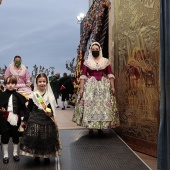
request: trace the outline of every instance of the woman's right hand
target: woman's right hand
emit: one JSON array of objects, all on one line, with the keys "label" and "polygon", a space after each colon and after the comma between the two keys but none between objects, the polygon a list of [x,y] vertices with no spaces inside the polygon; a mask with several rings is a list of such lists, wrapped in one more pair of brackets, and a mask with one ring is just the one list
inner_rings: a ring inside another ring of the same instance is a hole
[{"label": "woman's right hand", "polygon": [[80,98],[84,97],[83,96],[84,89],[80,89]]},{"label": "woman's right hand", "polygon": [[113,96],[115,93],[115,88],[112,87],[111,89]]}]

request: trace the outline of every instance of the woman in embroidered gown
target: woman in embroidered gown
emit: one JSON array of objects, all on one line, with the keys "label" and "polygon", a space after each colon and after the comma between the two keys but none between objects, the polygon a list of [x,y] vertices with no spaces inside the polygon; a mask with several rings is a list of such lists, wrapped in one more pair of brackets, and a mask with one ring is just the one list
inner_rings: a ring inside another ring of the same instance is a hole
[{"label": "woman in embroidered gown", "polygon": [[114,84],[114,76],[111,70],[111,67],[109,63],[109,60],[103,57],[102,52],[101,45],[97,42],[93,42],[90,48],[89,54],[83,65],[83,69],[82,74],[80,77],[80,91],[74,113],[73,117],[73,121],[82,126],[89,128],[89,135],[93,135],[93,129],[97,129],[100,136],[103,132],[102,129],[106,129],[113,128],[119,126],[119,118],[118,113],[116,107],[116,103],[114,95],[115,91]]},{"label": "woman in embroidered gown", "polygon": [[50,157],[55,157],[59,155],[59,152],[61,148],[61,144],[59,139],[59,135],[58,128],[56,124],[56,120],[53,118],[55,117],[56,103],[55,98],[52,91],[48,80],[46,74],[42,73],[40,73],[37,77],[35,81],[34,87],[34,91],[31,95],[29,101],[29,103],[27,107],[27,111],[21,124],[23,127],[26,123],[26,128],[23,134],[20,144],[21,155],[35,157],[35,161],[37,164],[40,160],[40,157],[43,158],[46,163],[50,163]]},{"label": "woman in embroidered gown", "polygon": [[21,63],[22,61],[21,57],[17,55],[17,56],[14,57],[13,61],[7,68],[4,75],[6,77],[10,75],[13,75],[17,77],[17,84],[16,88],[18,92],[25,93],[29,93],[31,91],[30,84],[30,78],[27,68]]}]

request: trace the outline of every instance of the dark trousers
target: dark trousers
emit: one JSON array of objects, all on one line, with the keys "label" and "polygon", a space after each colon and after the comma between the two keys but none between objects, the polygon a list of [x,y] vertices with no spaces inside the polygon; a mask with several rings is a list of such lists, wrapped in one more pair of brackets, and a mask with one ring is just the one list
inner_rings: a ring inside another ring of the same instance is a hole
[{"label": "dark trousers", "polygon": [[4,144],[8,144],[9,142],[10,137],[12,137],[12,141],[14,144],[18,144],[19,142],[19,137],[18,126],[15,126],[9,125],[9,130],[8,130],[3,133],[2,132],[1,139],[1,143]]},{"label": "dark trousers", "polygon": [[62,101],[66,101],[65,100],[69,101],[69,93],[66,91],[64,90],[61,92],[62,96]]},{"label": "dark trousers", "polygon": [[57,105],[58,104],[57,100],[59,97],[59,96],[58,92],[53,91],[55,92],[53,92]]}]

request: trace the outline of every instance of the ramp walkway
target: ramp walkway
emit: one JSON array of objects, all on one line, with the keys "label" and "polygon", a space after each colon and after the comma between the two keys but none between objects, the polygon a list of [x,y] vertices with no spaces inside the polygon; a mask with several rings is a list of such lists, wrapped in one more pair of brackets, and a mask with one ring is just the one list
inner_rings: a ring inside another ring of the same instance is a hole
[{"label": "ramp walkway", "polygon": [[[135,152],[131,150],[122,139],[118,137],[113,130],[108,130],[104,131],[104,136],[98,136],[97,131],[95,131],[94,137],[89,137],[88,133],[88,129],[83,128],[78,126],[71,121],[74,108],[63,110],[61,108],[57,108],[57,116],[58,118],[57,123],[59,127],[59,130],[62,143],[62,150],[61,155],[58,159],[56,158],[50,158],[51,161],[49,165],[46,165],[42,159],[40,160],[40,164],[36,165],[33,158],[24,156],[20,156],[20,162],[14,162],[12,155],[12,144],[10,141],[9,148],[9,164],[3,164],[2,157],[2,152],[0,148],[0,170],[147,170],[151,169],[137,156]],[[61,103],[58,104],[61,106]]]},{"label": "ramp walkway", "polygon": [[112,130],[105,132],[105,136],[98,136],[97,131],[94,135],[94,137],[89,137],[87,129],[72,129],[68,130],[60,130],[60,134],[62,142],[62,150],[61,155],[59,159],[55,158],[51,158],[51,163],[48,165],[44,164],[43,158],[37,166],[34,162],[34,158],[22,156],[20,158],[20,162],[14,162],[12,156],[12,143],[10,143],[9,152],[10,158],[9,164],[3,164],[2,159],[2,152],[0,152],[0,170],[58,170],[116,170],[149,170],[150,168],[130,149]]}]

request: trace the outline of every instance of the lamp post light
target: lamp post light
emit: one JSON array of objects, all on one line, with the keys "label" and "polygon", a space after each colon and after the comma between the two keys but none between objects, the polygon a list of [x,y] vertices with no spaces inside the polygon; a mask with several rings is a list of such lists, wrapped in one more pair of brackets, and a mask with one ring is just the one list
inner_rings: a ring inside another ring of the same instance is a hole
[{"label": "lamp post light", "polygon": [[77,23],[80,24],[80,35],[81,37],[82,29],[82,22],[85,16],[85,14],[84,13],[80,13],[76,18],[77,18]]},{"label": "lamp post light", "polygon": [[84,13],[80,13],[76,18],[77,18],[77,22],[80,24],[84,18],[85,16],[85,14]]}]

